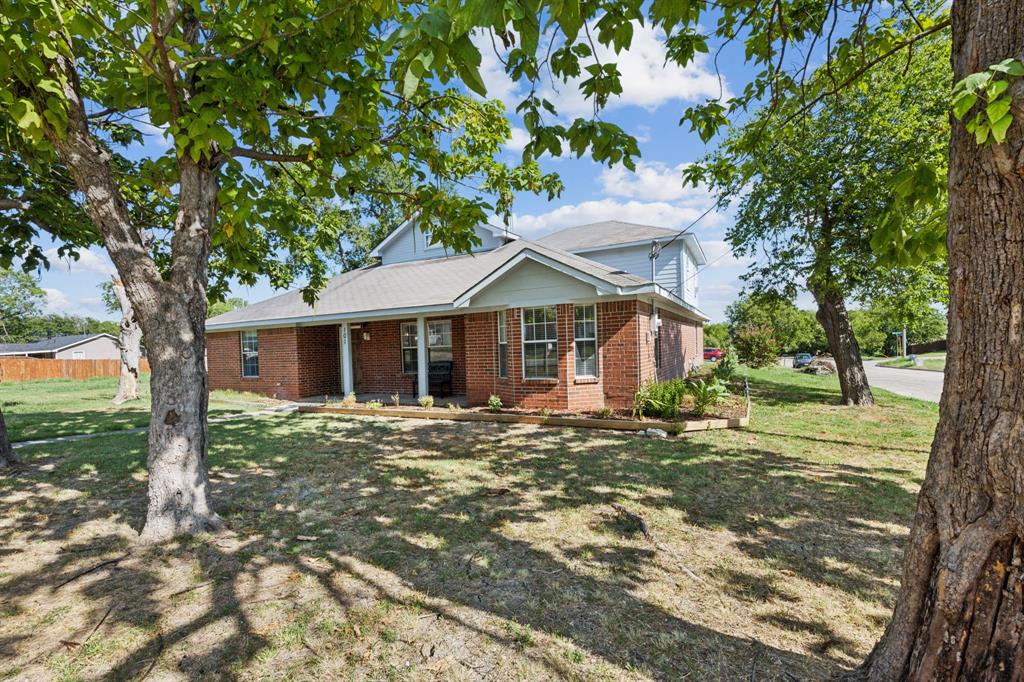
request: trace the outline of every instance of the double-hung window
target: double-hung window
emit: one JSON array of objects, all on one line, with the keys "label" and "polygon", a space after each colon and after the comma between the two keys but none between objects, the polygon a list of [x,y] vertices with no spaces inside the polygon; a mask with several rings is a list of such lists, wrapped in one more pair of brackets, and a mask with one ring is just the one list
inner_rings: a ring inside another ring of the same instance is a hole
[{"label": "double-hung window", "polygon": [[557,317],[556,306],[540,307],[523,309],[522,336],[524,370],[524,379],[558,379]]},{"label": "double-hung window", "polygon": [[508,348],[507,325],[507,314],[505,309],[497,312],[497,334],[498,356],[498,377],[503,378],[508,378]]},{"label": "double-hung window", "polygon": [[[427,340],[428,362],[439,361],[452,361],[453,357],[451,320],[427,322]],[[402,371],[406,374],[417,374],[418,362],[418,330],[416,322],[403,322],[400,329],[402,357]]]},{"label": "double-hung window", "polygon": [[598,372],[596,315],[596,306],[592,305],[574,306],[574,335],[575,373],[577,377],[598,377]]},{"label": "double-hung window", "polygon": [[452,325],[450,320],[445,321],[427,322],[428,358],[428,362],[441,361],[453,361],[452,338]]},{"label": "double-hung window", "polygon": [[417,341],[417,322],[403,322],[400,329],[401,343],[402,372],[406,374],[415,374],[417,371],[418,360]]},{"label": "double-hung window", "polygon": [[259,369],[258,332],[254,330],[241,331],[242,377],[259,377]]}]

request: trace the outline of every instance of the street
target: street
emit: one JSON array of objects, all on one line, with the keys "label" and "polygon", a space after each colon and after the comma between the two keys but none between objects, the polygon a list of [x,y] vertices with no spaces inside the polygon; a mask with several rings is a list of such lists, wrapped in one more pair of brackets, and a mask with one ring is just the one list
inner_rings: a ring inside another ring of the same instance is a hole
[{"label": "street", "polygon": [[877,366],[877,361],[865,361],[864,365],[869,383],[872,387],[882,388],[901,395],[936,402],[940,400],[944,376],[942,372],[911,369],[902,369],[882,367]]}]

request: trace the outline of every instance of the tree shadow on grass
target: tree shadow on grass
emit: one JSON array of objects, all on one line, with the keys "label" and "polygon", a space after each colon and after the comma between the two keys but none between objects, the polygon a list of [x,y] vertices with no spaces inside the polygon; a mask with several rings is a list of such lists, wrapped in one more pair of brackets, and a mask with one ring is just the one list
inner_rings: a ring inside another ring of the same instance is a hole
[{"label": "tree shadow on grass", "polygon": [[[45,545],[37,567],[0,577],[1,609],[24,612],[79,571],[129,551],[132,557],[75,580],[59,590],[77,595],[71,613],[83,633],[106,617],[101,634],[118,628],[131,632],[102,674],[113,679],[135,678],[157,663],[192,679],[227,677],[270,658],[290,639],[268,627],[262,608],[313,609],[302,600],[316,593],[318,613],[339,610],[352,623],[359,605],[374,597],[405,609],[415,606],[435,616],[425,637],[468,642],[451,654],[470,676],[487,677],[510,672],[496,665],[502,651],[553,678],[575,673],[574,667],[551,652],[567,645],[620,671],[633,670],[661,680],[747,678],[754,660],[759,679],[824,676],[835,670],[834,654],[856,657],[856,647],[805,622],[824,641],[819,657],[796,654],[690,622],[683,612],[637,595],[648,564],[664,559],[619,519],[594,517],[588,526],[607,541],[549,546],[508,536],[509,525],[543,524],[551,515],[627,502],[639,508],[681,514],[697,528],[728,529],[743,552],[759,560],[878,604],[892,599],[892,564],[903,542],[878,528],[907,519],[914,496],[893,482],[843,465],[826,467],[726,440],[718,444],[692,439],[659,442],[593,432],[437,422],[425,423],[292,415],[211,425],[211,463],[215,500],[236,534],[146,550],[131,547],[127,525],[138,527],[144,515],[144,435],[100,437],[59,458],[46,458],[50,448],[36,448],[23,472],[0,482],[0,517],[17,520],[0,529],[0,547]],[[290,655],[316,671],[336,642],[307,633]],[[30,639],[49,665],[90,664],[78,650],[63,653],[55,636]],[[738,571],[725,579],[755,601],[779,596],[758,583],[763,577]],[[36,664],[19,635],[0,632],[24,669]],[[434,665],[439,657],[403,649],[394,655],[417,667]],[[193,574],[182,586],[165,571],[190,564]],[[543,649],[530,644],[531,632],[550,639]],[[346,658],[351,670],[378,663]],[[357,647],[350,627],[343,646]],[[492,495],[497,480],[509,490]],[[281,581],[258,585],[266,575]]]}]

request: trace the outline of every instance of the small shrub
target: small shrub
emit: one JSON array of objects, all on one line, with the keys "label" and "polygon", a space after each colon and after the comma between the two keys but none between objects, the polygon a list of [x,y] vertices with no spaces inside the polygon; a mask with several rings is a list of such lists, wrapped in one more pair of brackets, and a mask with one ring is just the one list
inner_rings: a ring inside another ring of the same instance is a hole
[{"label": "small shrub", "polygon": [[357,401],[356,394],[353,392],[349,392],[340,402],[340,404],[345,407],[352,407],[356,405]]},{"label": "small shrub", "polygon": [[704,416],[708,408],[716,405],[729,394],[726,388],[716,377],[710,381],[698,380],[690,384],[689,388],[689,392],[692,396],[694,401],[693,413],[698,416]]},{"label": "small shrub", "polygon": [[688,391],[686,381],[678,378],[662,382],[653,382],[645,384],[634,395],[633,417],[640,419],[650,416],[672,419],[679,415],[681,401]]},{"label": "small shrub", "polygon": [[549,407],[544,407],[540,409],[540,414],[545,417],[549,417],[553,415],[554,411]]},{"label": "small shrub", "polygon": [[499,396],[493,394],[489,396],[487,403],[489,411],[496,413],[501,411],[502,407],[502,401]]},{"label": "small shrub", "polygon": [[724,382],[730,381],[737,371],[737,363],[734,354],[728,352],[723,358],[716,363],[712,371],[714,378]]},{"label": "small shrub", "polygon": [[451,412],[457,412],[462,409],[459,405],[453,402],[448,402],[445,407]]},{"label": "small shrub", "polygon": [[739,330],[736,334],[735,345],[740,361],[753,368],[765,367],[775,363],[780,352],[780,347],[771,327],[764,325],[750,325]]},{"label": "small shrub", "polygon": [[429,395],[423,395],[418,400],[418,404],[422,407],[428,409],[433,408],[434,404],[434,400],[433,396]]},{"label": "small shrub", "polygon": [[384,407],[384,403],[379,400],[370,400],[365,403],[365,407],[372,409],[379,409]]},{"label": "small shrub", "polygon": [[614,410],[610,407],[604,406],[595,411],[595,415],[599,418],[611,418],[614,414]]},{"label": "small shrub", "polygon": [[396,393],[390,396],[392,403],[394,407],[401,407],[401,399],[400,394]]}]

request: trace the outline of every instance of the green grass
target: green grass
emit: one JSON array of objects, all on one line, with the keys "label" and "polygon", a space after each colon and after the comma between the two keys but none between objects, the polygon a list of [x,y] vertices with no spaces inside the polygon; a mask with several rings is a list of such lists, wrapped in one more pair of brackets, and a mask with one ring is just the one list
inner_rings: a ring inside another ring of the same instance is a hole
[{"label": "green grass", "polygon": [[[517,425],[293,414],[210,425],[212,498],[232,532],[143,551],[54,590],[60,581],[128,551],[145,514],[145,436],[131,433],[22,449],[27,462],[15,476],[0,477],[0,634],[9,668],[26,680],[62,674],[83,678],[139,679],[152,664],[151,677],[270,679],[774,680],[827,678],[863,659],[882,632],[892,609],[904,546],[937,417],[938,406],[877,390],[875,408],[840,407],[836,379],[771,368],[747,372],[754,404],[751,427],[660,440],[613,432]],[[614,512],[612,502],[642,516],[655,539],[646,541],[634,520]],[[113,611],[86,646],[69,649],[60,641],[85,637],[113,605]]]},{"label": "green grass", "polygon": [[878,366],[931,371],[944,371],[946,360],[946,353],[930,353],[918,356],[924,361],[922,366],[915,365],[912,360],[908,357],[895,358],[878,363]]},{"label": "green grass", "polygon": [[[12,383],[0,383],[0,404],[11,440],[15,442],[71,435],[114,431],[148,426],[150,403],[148,375],[143,375],[140,387],[141,400],[115,406],[110,402],[117,390],[118,379],[114,378],[98,378],[80,381],[59,379]],[[273,402],[255,394],[219,390],[211,392],[209,412],[211,416],[243,412],[258,409]]]}]

